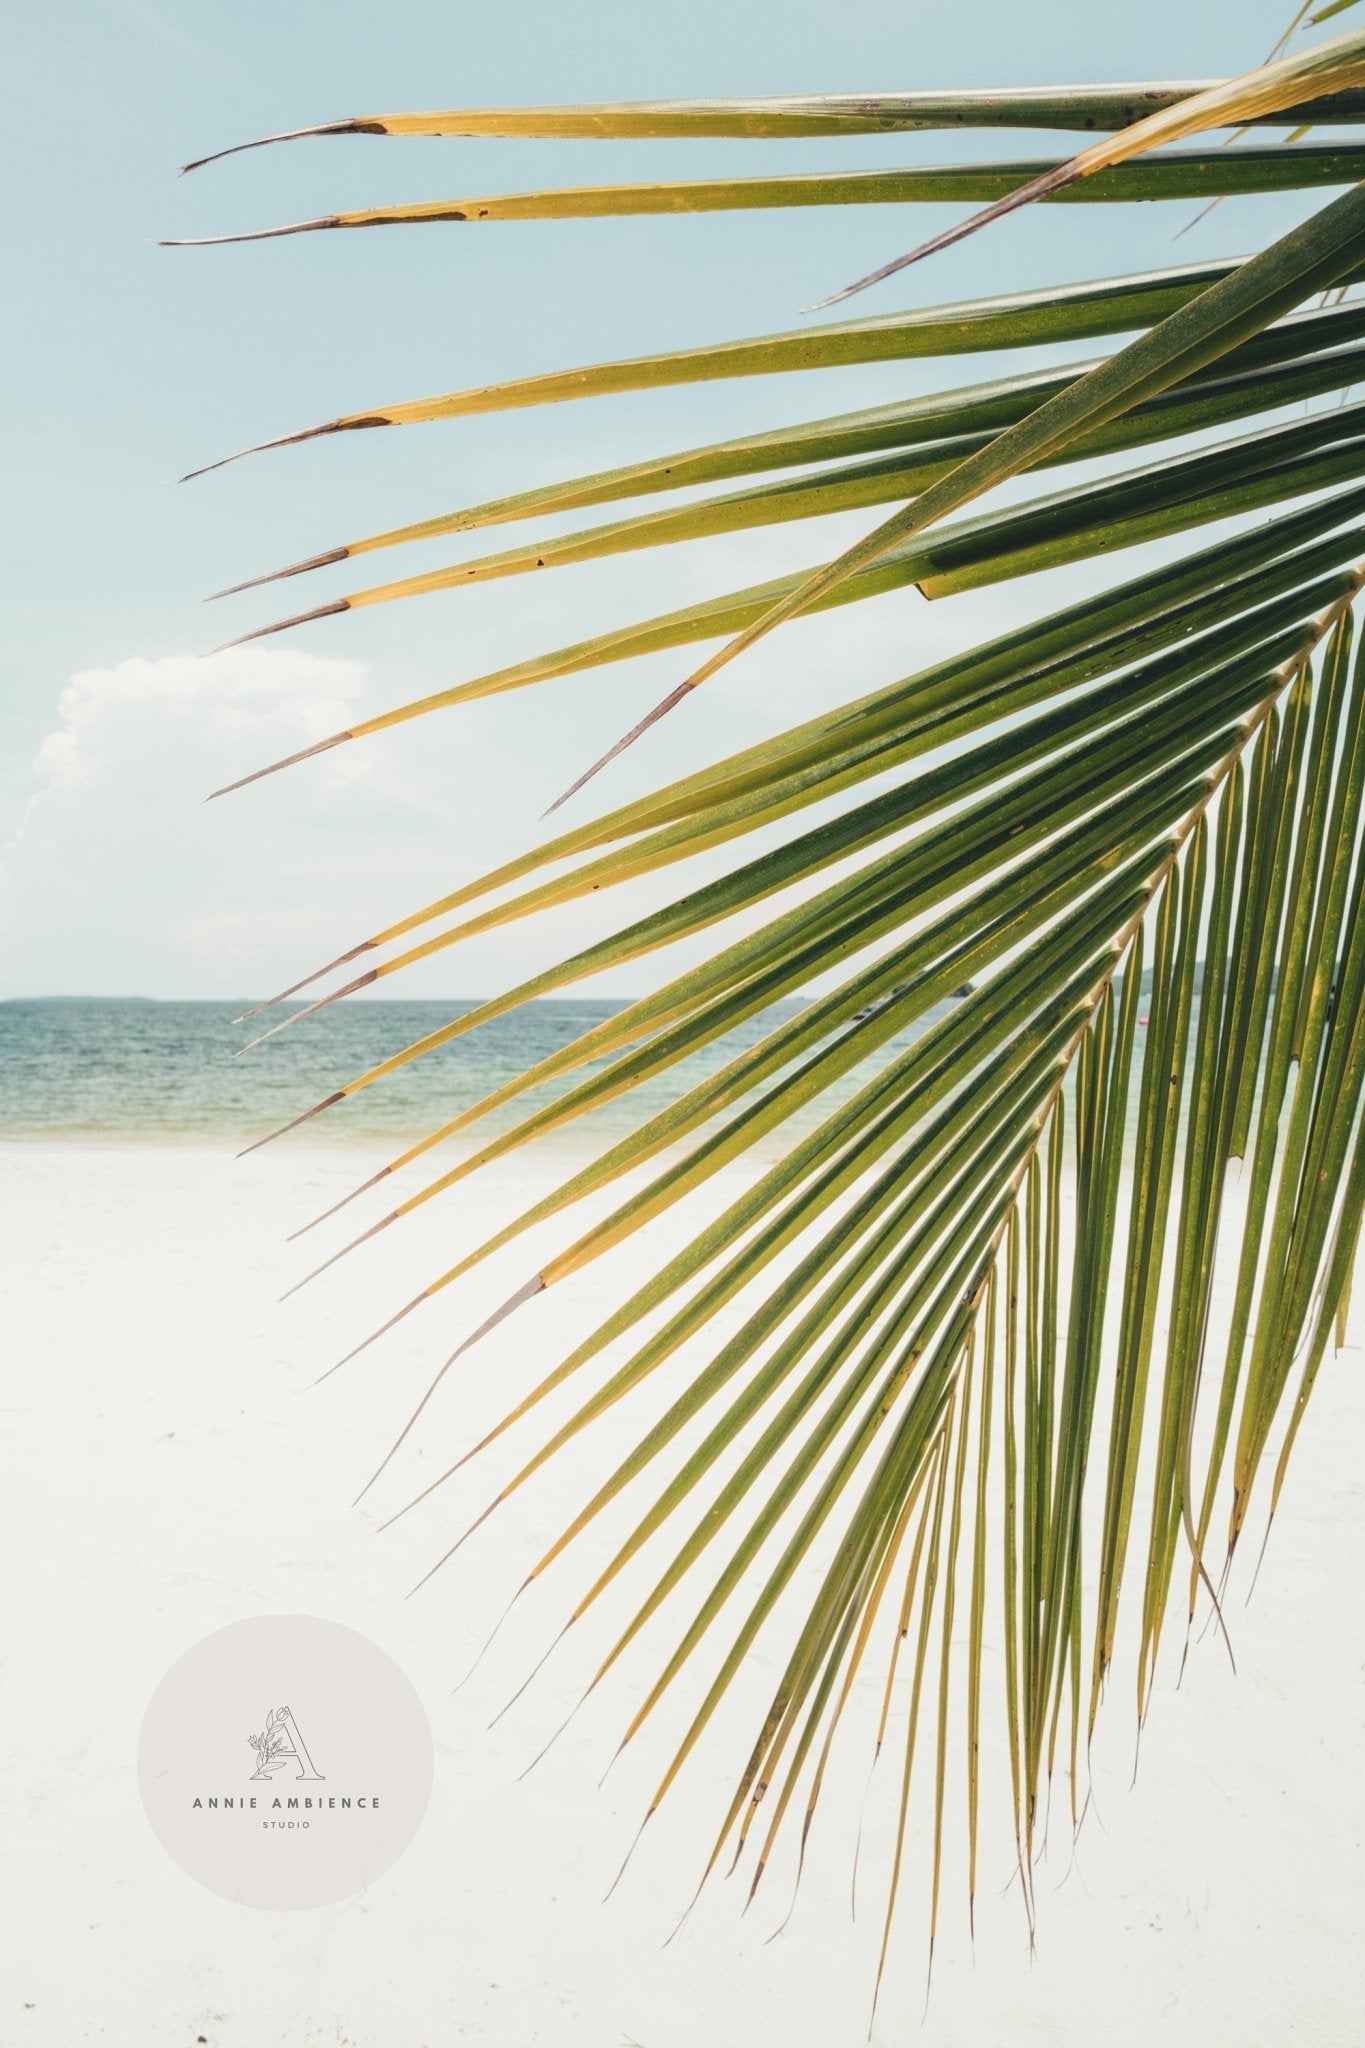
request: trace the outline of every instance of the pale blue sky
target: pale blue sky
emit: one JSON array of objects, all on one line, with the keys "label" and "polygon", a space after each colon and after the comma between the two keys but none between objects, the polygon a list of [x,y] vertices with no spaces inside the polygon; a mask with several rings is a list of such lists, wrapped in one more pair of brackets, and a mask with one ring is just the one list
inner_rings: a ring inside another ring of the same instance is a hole
[{"label": "pale blue sky", "polygon": [[[426,722],[205,809],[202,792],[341,721],[612,624],[819,559],[869,515],[490,586],[323,623],[235,666],[190,659],[233,631],[371,579],[346,570],[204,610],[203,593],[355,534],[615,460],[994,373],[999,357],[737,382],[334,440],[259,458],[182,487],[176,475],[245,443],[362,406],[543,369],[795,324],[805,304],[952,217],[941,207],[390,231],[212,250],[161,251],[157,236],[210,233],[372,203],[624,178],[1048,154],[1054,138],[923,136],[768,144],[571,144],[357,139],[297,144],[176,177],[179,161],[251,136],[335,116],[427,106],[1208,76],[1258,61],[1285,21],[1289,0],[1155,0],[1141,8],[761,0],[692,0],[682,9],[603,0],[476,7],[411,0],[201,7],[174,0],[79,0],[67,9],[20,9],[7,23],[5,616],[0,758],[2,993],[256,993],[525,844],[546,799],[681,672],[677,654],[526,692]],[[1039,586],[927,606],[904,595],[797,627],[718,680],[602,785],[604,801],[879,681],[1086,586],[1077,570]],[[1232,202],[1175,245],[1192,205],[1035,210],[867,296],[866,312],[1235,252],[1304,211],[1301,201]],[[407,992],[480,993],[597,926],[585,911],[547,942],[520,930],[441,963]],[[458,553],[446,543],[404,567]]]}]

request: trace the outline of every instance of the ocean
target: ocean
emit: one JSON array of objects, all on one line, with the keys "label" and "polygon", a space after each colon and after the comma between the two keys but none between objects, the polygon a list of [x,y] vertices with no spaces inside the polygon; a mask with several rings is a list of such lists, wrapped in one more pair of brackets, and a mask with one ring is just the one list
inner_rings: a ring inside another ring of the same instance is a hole
[{"label": "ocean", "polygon": [[[424,1001],[352,1000],[307,1019],[240,1058],[239,1049],[284,1009],[246,1025],[235,1022],[248,1003],[85,998],[0,1001],[0,1135],[6,1139],[248,1143],[303,1111],[333,1089],[475,1006],[474,1000]],[[363,1140],[409,1140],[426,1133],[623,1006],[609,1001],[538,1001],[480,1027],[318,1116],[291,1136],[291,1142],[331,1144]],[[569,1144],[611,1142],[802,1007],[790,1001],[767,1012],[550,1141]],[[557,1092],[557,1084],[537,1090],[471,1128],[469,1146],[510,1125]],[[866,1063],[822,1101],[820,1114],[865,1078],[876,1062]],[[876,1056],[886,1059],[943,1012],[940,1006]],[[808,1112],[773,1135],[774,1146],[815,1118]]]}]

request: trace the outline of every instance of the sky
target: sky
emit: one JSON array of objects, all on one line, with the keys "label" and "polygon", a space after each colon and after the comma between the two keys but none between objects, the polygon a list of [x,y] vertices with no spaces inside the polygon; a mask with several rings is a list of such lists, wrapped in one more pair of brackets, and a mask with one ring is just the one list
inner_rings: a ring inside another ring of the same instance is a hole
[{"label": "sky", "polygon": [[[426,718],[206,806],[208,790],[357,718],[599,630],[822,560],[883,515],[857,514],[380,607],[206,660],[215,644],[291,608],[298,583],[204,607],[209,591],[378,528],[640,456],[1032,366],[1027,353],[737,381],[358,435],[272,452],[182,485],[177,476],[246,444],[364,406],[556,368],[797,325],[803,306],[953,218],[945,207],[883,207],[666,219],[408,228],[212,249],[160,249],[159,237],[212,234],[364,205],[594,182],[1061,153],[1062,139],[927,134],[782,143],[559,143],[355,138],[298,143],[177,176],[181,161],[244,139],[325,119],[428,107],[1209,77],[1259,62],[1288,18],[1288,0],[1089,9],[871,0],[835,10],[824,0],[695,0],[673,10],[609,0],[357,4],[80,0],[12,12],[6,25],[4,531],[0,698],[0,995],[258,996],[535,841],[545,803],[691,665],[685,649]],[[1092,588],[1098,572],[1082,568],[930,605],[909,591],[792,626],[722,673],[578,802],[578,818]],[[1033,209],[866,296],[866,313],[1245,252],[1306,210],[1294,198],[1230,201],[1178,241],[1193,204]],[[394,995],[484,995],[682,886],[667,883],[481,939],[389,986]],[[310,603],[372,580],[360,563],[309,580]],[[457,556],[451,542],[407,554],[401,573]]]}]

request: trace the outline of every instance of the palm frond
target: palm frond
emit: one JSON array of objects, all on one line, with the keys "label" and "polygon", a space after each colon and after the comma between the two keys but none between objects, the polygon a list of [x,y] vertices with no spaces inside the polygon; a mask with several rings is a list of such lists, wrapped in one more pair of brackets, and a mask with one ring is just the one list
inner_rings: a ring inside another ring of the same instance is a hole
[{"label": "palm frond", "polygon": [[736,378],[1034,346],[1129,331],[1167,313],[1210,284],[1236,272],[1233,261],[1176,267],[1130,276],[836,322],[517,379],[506,383],[380,405],[286,434],[189,472],[186,481],[252,454],[338,433],[419,424],[587,398]]},{"label": "palm frond", "polygon": [[821,303],[829,304],[861,291],[1027,205],[1058,196],[1081,181],[1129,163],[1162,145],[1211,129],[1244,126],[1253,119],[1271,117],[1290,108],[1300,113],[1304,101],[1314,94],[1330,95],[1359,88],[1365,81],[1365,37],[1351,32],[1328,42],[1275,57],[1242,76],[1216,84],[1177,103],[1156,110],[1119,131],[1093,143],[1066,162],[1046,170],[973,217],[875,270]]},{"label": "palm frond", "polygon": [[[928,481],[945,472],[948,465],[1093,366],[1081,363],[731,440],[541,487],[361,538],[215,594],[223,597],[389,547],[728,479],[844,457],[916,448]],[[1318,313],[1292,315],[1221,358],[1214,376],[1189,378],[1076,444],[1075,459],[1228,422],[1334,390],[1349,391],[1359,376],[1362,352],[1349,346],[1365,333],[1365,307],[1348,300]],[[849,474],[847,467],[813,472],[795,486],[803,492]],[[675,538],[696,537],[683,523],[695,512],[691,507],[670,514],[682,527]],[[703,509],[695,534],[715,530]]]},{"label": "palm frond", "polygon": [[[293,577],[390,547],[612,505],[612,518],[336,597],[280,626],[476,582],[882,503],[899,509],[840,556],[467,679],[332,735],[307,755],[437,712],[666,648],[722,642],[627,739],[783,620],[914,585],[928,602],[1160,539],[1166,560],[913,673],[609,810],[395,918],[272,1000],[322,990],[262,1029],[265,1037],[470,938],[735,845],[737,858],[652,910],[329,1089],[290,1129],[530,1001],[691,941],[691,963],[401,1151],[314,1224],[380,1190],[381,1209],[325,1252],[318,1272],[524,1145],[668,1080],[630,1129],[396,1308],[342,1365],[536,1226],[560,1237],[499,1310],[448,1355],[365,1486],[392,1485],[443,1375],[509,1314],[544,1336],[543,1299],[706,1187],[708,1218],[416,1495],[387,1509],[453,1516],[436,1572],[502,1502],[686,1352],[664,1404],[526,1576],[584,1561],[564,1630],[627,1600],[588,1690],[640,1651],[664,1604],[688,1602],[661,1667],[642,1679],[622,1745],[642,1739],[666,1695],[689,1703],[645,1818],[669,1799],[761,1639],[780,1671],[705,1867],[748,1856],[751,1896],[778,1854],[803,1863],[847,1702],[870,1685],[896,1769],[879,1979],[919,1799],[927,1811],[932,1944],[953,1756],[961,1748],[971,1894],[988,1815],[978,1754],[993,1725],[1009,1768],[1009,1821],[1030,1923],[1048,1785],[1061,1772],[1079,1826],[1091,1739],[1127,1618],[1139,1719],[1183,1594],[1186,1642],[1201,1599],[1220,1624],[1227,1579],[1255,1506],[1274,1514],[1301,1417],[1343,1318],[1365,1210],[1365,668],[1352,617],[1365,577],[1365,307],[1345,291],[1359,276],[1365,193],[1353,144],[1146,152],[1219,125],[1361,121],[1365,41],[1354,35],[1222,84],[380,116],[301,133],[783,137],[975,126],[1113,131],[1039,180],[1021,163],[527,194],[453,209],[486,219],[1001,194],[1109,199],[1348,183],[1349,189],[1250,257],[733,340],[356,412],[285,440],[726,378],[1118,337],[1111,353],[661,454],[365,535],[274,573]],[[471,1519],[465,1467],[515,1427],[542,1432]],[[1099,474],[968,512],[1000,483],[1102,458]],[[440,201],[303,225],[452,219]]]},{"label": "palm frond", "polygon": [[1089,203],[1187,199],[1284,191],[1359,182],[1365,163],[1365,151],[1357,144],[1300,143],[1236,152],[1171,150],[1152,159],[1118,163],[1082,183],[1052,188],[1062,162],[1014,162],[988,166],[918,166],[905,169],[570,188],[431,201],[330,214],[274,227],[216,236],[167,240],[162,246],[219,246],[328,230],[387,226],[623,217],[872,204],[952,203],[1006,198],[1022,187],[1037,185],[1044,200]]},{"label": "palm frond", "polygon": [[[552,138],[557,139],[738,138],[765,139],[891,133],[938,129],[1045,129],[1086,131],[1124,128],[1151,112],[1168,108],[1210,88],[1211,80],[1050,89],[1028,88],[1002,91],[799,96],[763,99],[681,100],[574,107],[467,109],[428,113],[350,117],[224,149],[182,167],[188,172],[235,154],[289,140],[347,135]],[[1357,90],[1302,100],[1296,109],[1298,117],[1355,123],[1365,118],[1365,94]],[[1252,114],[1247,120],[1275,120],[1274,113]]]}]

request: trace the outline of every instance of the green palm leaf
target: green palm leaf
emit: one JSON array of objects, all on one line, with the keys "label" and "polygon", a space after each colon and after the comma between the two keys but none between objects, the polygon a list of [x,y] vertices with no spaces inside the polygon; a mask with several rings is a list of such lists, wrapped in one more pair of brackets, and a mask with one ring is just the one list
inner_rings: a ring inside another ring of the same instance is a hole
[{"label": "green palm leaf", "polygon": [[[692,963],[403,1150],[335,1209],[394,1181],[404,1190],[322,1260],[327,1267],[494,1160],[671,1074],[671,1098],[396,1309],[348,1360],[534,1226],[560,1229],[559,1245],[440,1367],[366,1486],[392,1481],[441,1377],[498,1321],[561,1287],[695,1190],[712,1188],[708,1219],[415,1498],[445,1505],[454,1476],[518,1421],[544,1432],[472,1525],[693,1347],[665,1402],[527,1574],[581,1555],[616,1502],[635,1503],[569,1605],[567,1631],[620,1582],[634,1588],[590,1691],[672,1603],[674,1633],[621,1738],[643,1741],[666,1694],[689,1704],[645,1818],[667,1801],[759,1641],[775,1649],[777,1678],[708,1859],[747,1856],[750,1894],[784,1850],[800,1871],[848,1700],[870,1685],[896,1773],[880,1964],[887,1962],[915,1800],[930,1816],[932,1944],[956,1728],[962,1729],[970,1893],[987,1830],[980,1744],[1008,1756],[1012,1832],[1030,1921],[1047,1786],[1061,1769],[1079,1825],[1089,1744],[1126,1614],[1136,1631],[1139,1716],[1183,1594],[1186,1637],[1202,1601],[1216,1617],[1250,1515],[1277,1507],[1289,1453],[1346,1304],[1365,1208],[1365,671],[1351,611],[1365,580],[1364,306],[1354,298],[1365,203],[1354,144],[1146,152],[1218,125],[1361,120],[1365,40],[1353,34],[1225,84],[381,116],[300,133],[782,137],[956,126],[1090,128],[1110,137],[1041,174],[1021,163],[575,191],[327,216],[313,226],[934,198],[1150,197],[1347,183],[1347,190],[1250,258],[817,326],[368,409],[284,440],[730,377],[1118,337],[1110,352],[824,420],[773,426],[366,535],[276,573],[291,577],[390,546],[607,505],[611,519],[333,598],[300,618],[877,503],[899,508],[844,555],[451,685],[331,737],[309,754],[487,695],[552,683],[643,652],[723,641],[630,736],[784,619],[914,584],[928,601],[1162,539],[1164,562],[882,687],[555,835],[481,879],[460,879],[284,993],[330,984],[263,1036],[478,934],[730,846],[727,868],[330,1090],[298,1124],[528,1001],[690,940]],[[966,513],[1001,482],[1100,457],[1102,473]],[[632,509],[630,501],[740,480],[737,489]],[[717,1200],[718,1175],[747,1161],[744,1183]]]},{"label": "green palm leaf", "polygon": [[[1018,162],[987,166],[913,167],[901,170],[573,188],[424,202],[332,214],[277,227],[166,243],[162,246],[214,246],[325,230],[381,226],[629,216],[862,204],[946,203],[1004,198],[1023,185],[1044,184],[1063,166],[1054,162]],[[1052,200],[1102,203],[1215,197],[1357,183],[1365,166],[1365,152],[1358,145],[1309,143],[1238,151],[1171,151],[1147,161],[1118,164],[1081,184],[1043,193]]]},{"label": "green palm leaf", "polygon": [[[939,128],[1091,130],[1119,129],[1208,89],[1209,80],[1175,83],[955,93],[907,93],[634,103],[595,106],[459,110],[432,113],[352,117],[229,148],[185,166],[187,171],[269,143],[317,136],[360,135],[619,139],[655,137],[772,139],[913,131]],[[1324,100],[1304,99],[1295,109],[1297,116],[1355,123],[1365,118],[1365,93],[1347,91]],[[1274,113],[1246,113],[1242,118],[1251,122],[1275,119]]]}]

